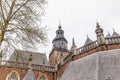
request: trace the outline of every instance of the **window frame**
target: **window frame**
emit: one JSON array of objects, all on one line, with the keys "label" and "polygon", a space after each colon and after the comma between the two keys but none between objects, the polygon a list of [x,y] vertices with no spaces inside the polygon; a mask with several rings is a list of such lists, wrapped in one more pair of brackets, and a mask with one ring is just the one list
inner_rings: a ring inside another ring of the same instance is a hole
[{"label": "window frame", "polygon": [[6,80],[8,80],[8,78],[13,74],[11,73],[16,73],[16,74],[18,78],[18,80],[20,80],[20,76],[18,72],[14,70],[14,71],[11,72],[7,75]]},{"label": "window frame", "polygon": [[38,75],[40,76],[36,79],[39,80],[40,80],[40,77],[43,76],[45,77],[45,80],[48,80],[47,76],[44,74],[40,74],[42,75]]}]

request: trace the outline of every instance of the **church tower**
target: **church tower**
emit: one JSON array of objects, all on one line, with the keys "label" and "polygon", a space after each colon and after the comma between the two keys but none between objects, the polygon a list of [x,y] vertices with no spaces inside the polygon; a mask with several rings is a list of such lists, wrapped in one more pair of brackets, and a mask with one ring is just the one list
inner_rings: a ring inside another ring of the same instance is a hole
[{"label": "church tower", "polygon": [[105,40],[103,32],[104,31],[100,26],[98,22],[96,24],[96,28],[95,32],[97,35],[97,37],[98,45],[102,45],[105,44]]},{"label": "church tower", "polygon": [[64,36],[64,31],[62,29],[61,25],[59,23],[58,30],[56,32],[56,36],[52,42],[53,44],[53,48],[60,50],[68,50],[68,42]]},{"label": "church tower", "polygon": [[56,36],[53,40],[52,42],[53,46],[52,52],[50,53],[49,57],[50,61],[49,59],[51,65],[54,66],[55,66],[55,65],[60,63],[60,59],[65,57],[69,54],[68,49],[68,42],[64,36],[64,31],[63,31],[61,26],[59,22],[58,30],[56,32]]}]

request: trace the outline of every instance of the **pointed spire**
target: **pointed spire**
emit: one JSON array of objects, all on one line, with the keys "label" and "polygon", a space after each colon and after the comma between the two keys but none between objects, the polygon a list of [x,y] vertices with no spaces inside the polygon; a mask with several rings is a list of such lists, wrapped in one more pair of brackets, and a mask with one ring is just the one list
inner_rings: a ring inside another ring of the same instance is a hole
[{"label": "pointed spire", "polygon": [[31,53],[29,57],[28,68],[30,68],[32,64],[32,55]]},{"label": "pointed spire", "polygon": [[73,37],[72,42],[72,47],[76,47],[76,45]]},{"label": "pointed spire", "polygon": [[72,45],[75,45],[74,39],[73,37]]},{"label": "pointed spire", "polygon": [[112,37],[119,37],[120,35],[116,32],[114,28],[113,27],[113,32]]},{"label": "pointed spire", "polygon": [[72,40],[72,44],[71,51],[72,55],[76,54],[77,52],[77,47],[75,43],[74,38]]},{"label": "pointed spire", "polygon": [[87,34],[87,40],[86,40],[84,45],[86,45],[92,42],[93,42],[89,37]]},{"label": "pointed spire", "polygon": [[113,27],[113,32],[115,32],[115,29]]},{"label": "pointed spire", "polygon": [[60,24],[61,20],[59,18],[59,24],[58,28],[61,29],[61,22]]},{"label": "pointed spire", "polygon": [[108,30],[108,35],[107,33],[106,38],[110,38],[111,36],[111,35]]}]

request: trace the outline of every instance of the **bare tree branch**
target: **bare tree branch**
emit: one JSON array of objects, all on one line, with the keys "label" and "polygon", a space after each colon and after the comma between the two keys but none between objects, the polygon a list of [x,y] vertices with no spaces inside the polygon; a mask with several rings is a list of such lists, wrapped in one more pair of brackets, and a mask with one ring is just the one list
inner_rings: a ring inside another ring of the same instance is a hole
[{"label": "bare tree branch", "polygon": [[0,4],[1,14],[4,21],[5,21],[5,18],[2,5],[2,0],[0,0]]},{"label": "bare tree branch", "polygon": [[29,2],[29,0],[28,0],[23,4],[11,15],[10,20],[19,10]]},{"label": "bare tree branch", "polygon": [[17,49],[22,47],[23,48],[27,48],[34,47],[33,45],[36,43],[44,43],[47,39],[46,31],[47,31],[45,27],[41,27],[41,16],[44,15],[44,10],[45,0],[0,0],[0,50],[3,49],[5,51],[9,50],[9,48],[12,48]]}]

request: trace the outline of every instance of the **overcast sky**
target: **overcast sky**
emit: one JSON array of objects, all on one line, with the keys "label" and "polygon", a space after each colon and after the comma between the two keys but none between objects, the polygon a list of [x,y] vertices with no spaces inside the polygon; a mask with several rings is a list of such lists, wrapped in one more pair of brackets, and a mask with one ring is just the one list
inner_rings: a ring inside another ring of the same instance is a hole
[{"label": "overcast sky", "polygon": [[46,12],[46,14],[43,21],[44,21],[43,24],[49,26],[51,30],[48,33],[49,42],[50,42],[48,46],[41,50],[39,51],[42,52],[46,52],[47,56],[49,54],[52,48],[52,43],[51,43],[55,36],[55,31],[58,29],[59,19],[61,20],[62,29],[64,30],[65,36],[68,41],[68,45],[70,49],[71,46],[72,38],[74,38],[76,43],[77,47],[81,47],[85,42],[87,34],[92,40],[96,40],[96,36],[95,32],[96,26],[96,19],[100,24],[101,26],[104,30],[104,34],[107,35],[108,30],[112,35],[113,31],[113,27],[114,28],[116,32],[120,33],[120,0],[48,0],[48,6]]}]

